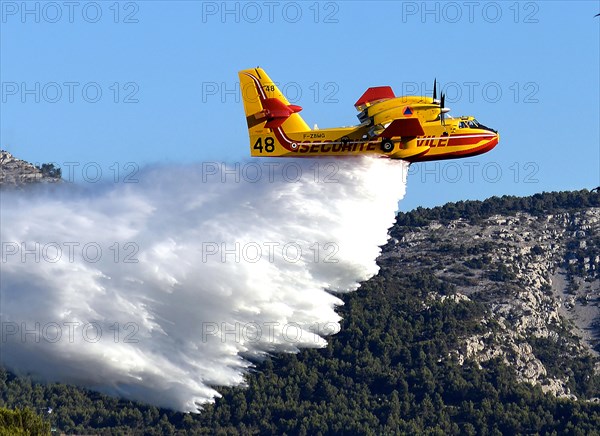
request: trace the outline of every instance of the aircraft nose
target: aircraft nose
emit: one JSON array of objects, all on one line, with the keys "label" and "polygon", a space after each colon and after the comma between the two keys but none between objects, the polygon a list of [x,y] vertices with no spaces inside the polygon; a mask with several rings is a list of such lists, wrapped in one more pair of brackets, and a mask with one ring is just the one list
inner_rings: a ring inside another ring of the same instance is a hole
[{"label": "aircraft nose", "polygon": [[493,132],[495,133],[494,137],[488,142],[488,146],[487,151],[488,151],[495,147],[499,142],[500,136],[498,132],[494,130]]}]

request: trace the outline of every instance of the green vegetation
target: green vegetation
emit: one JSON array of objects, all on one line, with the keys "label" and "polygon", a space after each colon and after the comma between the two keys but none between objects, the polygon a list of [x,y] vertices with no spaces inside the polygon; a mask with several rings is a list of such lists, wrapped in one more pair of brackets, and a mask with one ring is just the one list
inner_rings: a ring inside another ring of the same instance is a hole
[{"label": "green vegetation", "polygon": [[[218,388],[223,395],[212,405],[206,405],[201,414],[183,414],[122,400],[61,384],[41,385],[0,370],[0,406],[28,406],[35,410],[52,406],[54,412],[46,416],[54,426],[67,433],[134,434],[162,435],[177,434],[468,434],[496,435],[507,434],[560,434],[587,435],[600,434],[600,404],[587,401],[571,401],[544,394],[540,387],[518,382],[514,371],[499,359],[480,365],[470,360],[460,363],[457,351],[464,347],[464,337],[480,334],[498,326],[480,323],[486,309],[485,304],[472,301],[432,301],[428,295],[453,295],[455,285],[439,280],[430,271],[410,272],[393,265],[384,265],[378,275],[364,284],[359,291],[342,297],[346,304],[338,309],[343,319],[341,332],[329,338],[327,348],[273,356],[257,363],[253,371],[247,375],[247,388]],[[526,204],[536,210],[552,213],[557,208],[599,206],[599,195],[584,191],[577,193],[540,194],[528,200],[506,197],[479,202],[466,202],[447,210],[440,208],[434,212],[424,209],[399,216],[398,220],[404,228],[397,226],[391,231],[397,234],[441,216],[454,216],[457,210],[480,218],[486,215],[518,210]],[[560,343],[547,339],[533,340],[535,352],[553,374],[570,374],[570,390],[581,399],[600,395],[600,378],[593,373],[594,360],[561,355]],[[466,268],[479,268],[484,264],[474,260],[463,262]],[[510,275],[511,271],[497,267],[497,275]]]},{"label": "green vegetation", "polygon": [[50,435],[50,423],[44,420],[39,416],[34,413],[31,409],[27,408],[14,410],[10,410],[5,408],[0,408],[0,436],[27,436]]},{"label": "green vegetation", "polygon": [[61,168],[55,167],[54,164],[50,163],[45,163],[40,166],[35,167],[37,168],[41,171],[44,176],[54,178],[61,178],[62,174],[62,172]]},{"label": "green vegetation", "polygon": [[518,212],[526,212],[539,217],[552,213],[557,213],[564,210],[579,209],[600,206],[600,193],[583,190],[581,191],[567,191],[535,194],[529,197],[518,197],[512,196],[492,197],[484,201],[461,201],[429,209],[420,207],[410,212],[398,214],[396,227],[392,229],[391,236],[398,238],[404,228],[424,226],[433,220],[439,221],[446,224],[453,220],[463,218],[474,224],[495,214],[512,215]]}]

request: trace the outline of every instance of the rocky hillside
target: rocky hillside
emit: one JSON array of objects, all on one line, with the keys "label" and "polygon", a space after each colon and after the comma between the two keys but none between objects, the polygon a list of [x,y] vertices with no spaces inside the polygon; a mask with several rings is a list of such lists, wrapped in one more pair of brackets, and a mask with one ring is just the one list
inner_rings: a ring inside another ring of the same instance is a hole
[{"label": "rocky hillside", "polygon": [[[442,281],[455,285],[455,292],[450,296],[431,293],[423,304],[450,298],[455,301],[476,301],[484,304],[488,310],[480,320],[485,332],[464,337],[460,347],[453,351],[461,363],[468,359],[483,362],[498,357],[515,369],[520,380],[541,385],[543,391],[563,397],[575,398],[568,386],[573,374],[568,365],[574,358],[588,354],[596,358],[600,349],[600,206],[585,207],[582,195],[581,208],[558,208],[549,213],[525,207],[521,210],[507,210],[502,213],[471,214],[450,210],[455,206],[449,205],[445,216],[436,217],[430,213],[400,216],[398,225],[391,230],[394,236],[381,257],[381,263],[392,269],[429,272]],[[550,194],[536,196],[531,203],[550,201]],[[418,225],[411,224],[409,217],[421,219]],[[590,194],[587,198],[597,202],[599,194]]]},{"label": "rocky hillside", "polygon": [[51,164],[44,164],[38,167],[28,162],[16,158],[10,153],[4,150],[0,150],[0,186],[5,187],[18,187],[32,183],[45,182],[57,182],[61,180],[61,170],[56,168]]}]

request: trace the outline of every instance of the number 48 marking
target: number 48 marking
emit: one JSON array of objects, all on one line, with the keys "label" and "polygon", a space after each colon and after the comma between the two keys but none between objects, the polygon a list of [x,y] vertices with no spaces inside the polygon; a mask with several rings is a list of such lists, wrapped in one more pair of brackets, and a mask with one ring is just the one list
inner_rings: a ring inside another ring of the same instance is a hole
[{"label": "number 48 marking", "polygon": [[274,143],[274,139],[271,137],[266,137],[264,143],[264,148],[263,146],[262,137],[259,137],[253,147],[253,149],[258,150],[261,154],[263,151],[263,147],[265,152],[270,153],[274,152],[275,148]]}]

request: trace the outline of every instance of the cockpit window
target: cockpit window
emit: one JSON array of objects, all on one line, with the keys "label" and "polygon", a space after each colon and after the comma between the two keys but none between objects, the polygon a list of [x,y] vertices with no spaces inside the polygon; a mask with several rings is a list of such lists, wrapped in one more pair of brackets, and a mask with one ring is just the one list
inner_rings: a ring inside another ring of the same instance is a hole
[{"label": "cockpit window", "polygon": [[467,122],[468,126],[471,128],[478,128],[478,122],[477,124],[476,120],[471,120]]},{"label": "cockpit window", "polygon": [[458,127],[461,128],[468,128],[468,126],[465,122],[461,121],[460,120],[459,125]]}]

